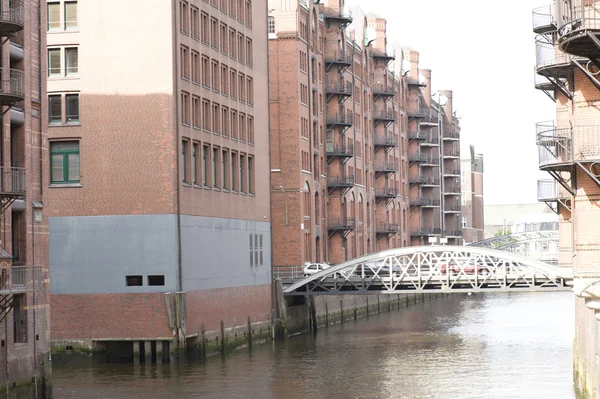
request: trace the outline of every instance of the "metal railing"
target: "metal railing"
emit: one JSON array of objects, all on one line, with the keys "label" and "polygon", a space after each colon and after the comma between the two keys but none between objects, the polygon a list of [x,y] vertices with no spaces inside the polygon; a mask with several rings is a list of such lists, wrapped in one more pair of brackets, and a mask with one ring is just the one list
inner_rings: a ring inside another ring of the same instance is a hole
[{"label": "metal railing", "polygon": [[409,132],[408,134],[408,138],[412,140],[418,139],[423,140],[427,139],[426,138],[425,134],[421,131],[417,131],[415,132]]},{"label": "metal railing", "polygon": [[387,51],[377,49],[373,49],[372,54],[373,58],[381,58],[389,60],[391,60],[395,59],[395,55],[386,50]]},{"label": "metal railing", "polygon": [[428,156],[426,154],[422,153],[419,151],[411,153],[410,152],[408,156],[409,162],[425,162],[428,160]]},{"label": "metal railing", "polygon": [[380,172],[390,172],[397,171],[398,167],[398,165],[396,161],[378,161],[374,163],[374,165],[375,171]]},{"label": "metal railing", "polygon": [[456,187],[446,186],[444,188],[444,193],[460,193],[461,191],[461,187],[455,186]]},{"label": "metal railing", "polygon": [[536,131],[539,159],[539,166],[541,167],[565,163],[569,163],[573,161],[572,144],[572,130],[569,128],[563,128],[557,129],[552,122],[541,122],[536,124]]},{"label": "metal railing", "polygon": [[[6,27],[1,25],[9,24],[18,26],[20,31],[24,25],[24,0],[9,0],[8,2],[0,1],[0,31],[6,31]],[[16,31],[15,29],[11,29],[12,32]]]},{"label": "metal railing", "polygon": [[547,90],[551,90],[553,95],[554,86],[551,81],[550,81],[544,76],[538,74],[537,72],[537,68],[534,68],[534,86],[536,89]]},{"label": "metal railing", "polygon": [[559,34],[559,41],[578,35],[579,33],[591,30],[600,30],[600,8],[597,1],[583,0],[557,0],[557,26]]},{"label": "metal railing", "polygon": [[533,9],[532,14],[532,23],[533,31],[537,32],[541,30],[545,31],[554,25],[555,25],[555,21],[551,4],[543,6]]},{"label": "metal railing", "polygon": [[576,126],[573,128],[574,160],[579,161],[600,160],[600,125],[587,125],[585,126]]},{"label": "metal railing", "polygon": [[439,228],[429,228],[421,227],[421,228],[411,231],[411,236],[422,236],[433,235],[437,235],[441,234],[441,229]]},{"label": "metal railing", "polygon": [[330,51],[326,51],[325,56],[325,62],[331,64],[335,63],[342,64],[352,65],[352,54],[348,52],[339,50],[332,50]]},{"label": "metal railing", "polygon": [[434,131],[425,135],[425,143],[431,144],[434,145],[439,145],[440,142],[439,137],[437,130],[436,128]]},{"label": "metal railing", "polygon": [[351,9],[345,6],[337,7],[327,6],[324,10],[324,14],[326,18],[330,18],[341,19],[350,21],[353,19],[353,15]]},{"label": "metal railing", "polygon": [[273,279],[280,279],[284,281],[289,280],[299,280],[304,278],[304,274],[303,267],[298,265],[292,266],[273,266]]},{"label": "metal railing", "polygon": [[434,156],[432,155],[428,155],[427,158],[424,163],[428,165],[439,165],[440,162],[439,157]]},{"label": "metal railing", "polygon": [[327,124],[332,125],[345,125],[352,126],[353,122],[353,115],[350,113],[336,113],[334,114],[328,114],[326,118],[327,122]]},{"label": "metal railing", "polygon": [[460,150],[456,149],[445,149],[443,152],[443,156],[446,157],[460,157]]},{"label": "metal railing", "polygon": [[377,84],[373,86],[372,90],[374,95],[384,95],[391,96],[395,95],[395,87],[393,84],[389,84],[381,83],[382,84]]},{"label": "metal railing", "polygon": [[382,188],[375,188],[375,195],[376,197],[385,198],[394,198],[398,196],[398,188],[394,187],[384,187]]},{"label": "metal railing", "polygon": [[352,82],[347,82],[331,81],[326,84],[325,88],[325,92],[329,94],[339,94],[352,95],[353,87]]},{"label": "metal railing", "polygon": [[411,174],[410,176],[409,174],[409,183],[415,184],[432,185],[438,185],[440,184],[440,180],[434,176],[420,175]]},{"label": "metal railing", "polygon": [[377,223],[376,226],[376,233],[383,234],[395,233],[398,232],[398,224],[381,223]]},{"label": "metal railing", "polygon": [[569,66],[571,61],[570,56],[560,50],[553,44],[549,43],[541,36],[536,36],[536,68],[540,74],[540,69],[547,68],[547,67],[560,65]]},{"label": "metal railing", "polygon": [[0,95],[9,95],[17,97],[24,97],[24,72],[19,70],[6,68],[0,68],[1,83],[0,86]]},{"label": "metal railing", "polygon": [[36,291],[41,289],[43,284],[43,276],[41,267],[33,266],[0,266],[0,293],[21,293],[31,291]]},{"label": "metal railing", "polygon": [[443,139],[459,139],[460,137],[459,133],[455,132],[447,131],[449,132],[444,131],[443,134]]},{"label": "metal railing", "polygon": [[444,231],[444,235],[447,236],[453,236],[462,237],[462,230],[453,230],[445,229]]},{"label": "metal railing", "polygon": [[24,196],[26,192],[26,168],[8,167],[0,167],[0,194],[7,194]]},{"label": "metal railing", "polygon": [[393,111],[389,109],[379,109],[375,107],[373,107],[372,112],[372,116],[373,120],[387,120],[392,121],[396,119]]},{"label": "metal railing", "polygon": [[338,144],[326,143],[326,150],[327,156],[333,156],[352,157],[354,154],[354,144]]},{"label": "metal railing", "polygon": [[420,195],[415,199],[410,199],[409,202],[411,206],[432,207],[437,207],[441,206],[441,201],[439,200],[428,198],[423,197],[425,196]]},{"label": "metal railing", "polygon": [[461,206],[459,205],[453,205],[445,204],[444,209],[445,211],[456,212],[460,212],[461,210]]},{"label": "metal railing", "polygon": [[350,230],[354,229],[356,224],[355,222],[355,218],[349,217],[344,217],[340,218],[336,218],[328,219],[327,222],[328,226],[328,230]]},{"label": "metal railing", "polygon": [[424,105],[419,101],[414,101],[414,100],[408,102],[408,110],[407,112],[409,117],[418,117],[425,118],[429,116],[429,108]]},{"label": "metal railing", "polygon": [[558,199],[558,184],[556,180],[552,179],[545,179],[541,180],[538,180],[537,184],[538,200],[541,201],[554,201]]},{"label": "metal railing", "polygon": [[396,147],[397,145],[397,138],[394,136],[385,136],[375,135],[373,140],[375,146],[379,146]]},{"label": "metal railing", "polygon": [[444,168],[443,174],[446,175],[453,175],[460,176],[460,169],[450,168]]},{"label": "metal railing", "polygon": [[329,175],[327,178],[327,183],[328,187],[353,187],[355,182],[355,178],[353,174],[343,174],[345,175],[341,175],[333,176]]}]

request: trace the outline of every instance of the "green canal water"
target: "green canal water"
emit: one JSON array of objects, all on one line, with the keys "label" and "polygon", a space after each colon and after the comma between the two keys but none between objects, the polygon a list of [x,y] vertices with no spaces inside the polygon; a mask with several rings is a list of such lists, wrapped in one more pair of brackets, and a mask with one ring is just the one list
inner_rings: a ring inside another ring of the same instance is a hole
[{"label": "green canal water", "polygon": [[572,347],[574,332],[574,303],[572,292],[536,293],[457,295],[424,303],[319,330],[317,334],[293,337],[282,343],[254,346],[252,352],[241,350],[227,356],[209,358],[206,362],[181,365],[104,365],[91,368],[71,367],[55,363],[53,373],[55,398],[109,398],[122,399],[145,398],[267,398],[357,398],[464,399],[477,398],[496,399],[575,398],[572,371]]}]

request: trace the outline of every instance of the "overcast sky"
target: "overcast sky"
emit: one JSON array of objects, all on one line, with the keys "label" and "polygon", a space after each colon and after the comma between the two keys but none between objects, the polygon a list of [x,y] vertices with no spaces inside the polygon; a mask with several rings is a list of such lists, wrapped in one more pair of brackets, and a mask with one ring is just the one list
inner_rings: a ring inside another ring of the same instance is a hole
[{"label": "overcast sky", "polygon": [[484,204],[537,203],[537,178],[551,178],[538,170],[538,155],[535,143],[535,122],[553,120],[555,113],[554,103],[540,91],[533,88],[533,72],[535,61],[534,34],[532,30],[532,9],[547,3],[543,0],[521,0],[508,3],[489,2],[478,0],[431,0],[427,1],[389,0],[347,0],[348,5],[359,5],[365,13],[373,12],[388,19],[388,39],[419,51],[420,67],[432,70],[432,92],[441,89],[453,90],[454,106],[461,123],[461,144],[463,156],[467,154],[469,144],[475,145],[475,152],[484,154]]}]

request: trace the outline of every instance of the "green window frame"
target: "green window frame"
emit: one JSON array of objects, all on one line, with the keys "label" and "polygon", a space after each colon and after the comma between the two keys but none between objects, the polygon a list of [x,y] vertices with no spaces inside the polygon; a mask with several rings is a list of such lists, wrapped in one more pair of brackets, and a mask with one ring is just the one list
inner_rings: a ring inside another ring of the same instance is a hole
[{"label": "green window frame", "polygon": [[59,184],[80,183],[80,156],[79,141],[56,141],[50,143],[50,180],[51,184]]}]

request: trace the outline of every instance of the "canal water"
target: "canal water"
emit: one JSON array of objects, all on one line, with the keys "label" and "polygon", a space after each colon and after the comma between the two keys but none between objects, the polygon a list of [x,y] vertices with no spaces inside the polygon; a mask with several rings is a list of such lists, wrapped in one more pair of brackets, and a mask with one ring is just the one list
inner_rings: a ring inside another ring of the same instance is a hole
[{"label": "canal water", "polygon": [[53,381],[55,398],[127,398],[244,398],[364,398],[457,399],[480,398],[493,399],[574,398],[572,367],[572,347],[574,332],[573,294],[566,292],[536,293],[458,295],[417,304],[391,312],[320,329],[317,334],[292,337],[284,343],[255,346],[251,352],[240,350],[224,358],[218,357],[209,358],[206,362],[183,365],[105,365],[92,368],[80,368],[54,364]]}]

